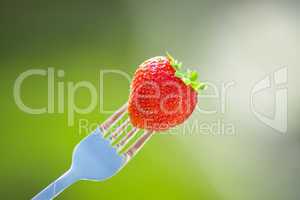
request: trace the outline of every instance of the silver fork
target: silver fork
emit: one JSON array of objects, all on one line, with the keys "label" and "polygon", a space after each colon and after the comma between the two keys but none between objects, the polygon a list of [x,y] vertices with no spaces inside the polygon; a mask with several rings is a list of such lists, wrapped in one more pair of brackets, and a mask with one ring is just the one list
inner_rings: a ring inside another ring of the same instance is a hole
[{"label": "silver fork", "polygon": [[65,189],[74,183],[79,180],[83,180],[102,181],[111,177],[121,170],[128,162],[142,147],[150,138],[153,135],[151,131],[139,129],[132,126],[128,118],[127,108],[127,104],[125,104],[96,129],[95,131],[83,139],[75,148],[73,152],[71,168],[38,194],[31,199],[36,200],[47,200],[55,198],[58,195]]}]

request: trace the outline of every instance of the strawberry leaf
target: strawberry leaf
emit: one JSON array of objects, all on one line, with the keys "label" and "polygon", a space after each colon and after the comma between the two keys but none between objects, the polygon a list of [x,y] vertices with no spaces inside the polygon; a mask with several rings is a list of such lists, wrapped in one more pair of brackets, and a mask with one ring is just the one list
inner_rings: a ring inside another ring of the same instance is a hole
[{"label": "strawberry leaf", "polygon": [[180,78],[184,78],[185,77],[185,73],[181,71],[176,71],[175,74],[176,77]]},{"label": "strawberry leaf", "polygon": [[187,72],[181,71],[182,63],[177,60],[167,52],[166,53],[167,57],[169,60],[170,64],[175,70],[175,77],[180,78],[186,85],[190,86],[196,91],[202,90],[206,89],[206,84],[203,83],[198,81],[198,73],[195,71],[187,70]]},{"label": "strawberry leaf", "polygon": [[166,53],[167,57],[170,61],[172,64],[175,60],[167,51]]},{"label": "strawberry leaf", "polygon": [[198,78],[198,73],[195,71],[191,71],[190,70],[189,77],[192,81],[196,81]]},{"label": "strawberry leaf", "polygon": [[185,77],[182,78],[183,82],[187,85],[190,85],[192,83],[190,79]]}]

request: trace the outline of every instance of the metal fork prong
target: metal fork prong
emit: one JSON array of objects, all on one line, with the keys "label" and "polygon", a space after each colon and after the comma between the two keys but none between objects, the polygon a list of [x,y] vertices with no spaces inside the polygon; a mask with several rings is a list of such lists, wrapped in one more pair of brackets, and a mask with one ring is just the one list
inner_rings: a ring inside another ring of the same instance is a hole
[{"label": "metal fork prong", "polygon": [[115,129],[117,130],[114,130],[110,137],[110,140],[113,140],[117,138],[118,136],[119,135],[127,128],[130,122],[129,119],[127,119],[117,128]]},{"label": "metal fork prong", "polygon": [[133,128],[133,129],[129,131],[127,135],[123,138],[117,146],[118,149],[119,147],[119,149],[127,143],[133,135],[137,133],[140,129],[136,128]]},{"label": "metal fork prong", "polygon": [[129,149],[125,155],[126,155],[130,158],[134,156],[141,148],[150,138],[153,134],[153,132],[148,130],[145,130],[145,132],[143,136],[131,147]]},{"label": "metal fork prong", "polygon": [[129,126],[129,127],[133,129],[127,130],[127,129],[121,133],[120,134],[113,142],[112,140],[112,144],[111,142],[112,146],[116,146],[129,132],[136,129],[136,128],[133,127],[133,128]]},{"label": "metal fork prong", "polygon": [[125,104],[112,115],[103,123],[100,126],[100,128],[104,134],[115,122],[116,122],[126,114],[127,108],[127,104]]}]

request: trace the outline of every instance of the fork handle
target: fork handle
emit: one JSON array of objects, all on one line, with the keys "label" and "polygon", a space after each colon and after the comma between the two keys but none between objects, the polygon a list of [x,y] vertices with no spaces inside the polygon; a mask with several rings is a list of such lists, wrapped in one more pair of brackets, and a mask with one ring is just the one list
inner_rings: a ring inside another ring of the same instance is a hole
[{"label": "fork handle", "polygon": [[66,172],[56,180],[48,186],[35,196],[31,199],[34,200],[50,200],[54,198],[58,195],[65,189],[80,179],[78,179],[75,173],[74,173],[70,170],[69,170]]}]

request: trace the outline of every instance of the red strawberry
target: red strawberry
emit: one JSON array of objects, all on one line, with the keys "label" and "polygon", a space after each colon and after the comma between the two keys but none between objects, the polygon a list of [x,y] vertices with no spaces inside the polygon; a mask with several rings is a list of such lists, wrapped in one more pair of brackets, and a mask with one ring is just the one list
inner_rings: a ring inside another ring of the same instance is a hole
[{"label": "red strawberry", "polygon": [[128,107],[129,116],[132,124],[136,127],[156,131],[166,130],[172,127],[182,123],[189,117],[195,108],[197,101],[197,90],[205,88],[204,84],[197,82],[197,73],[193,71],[189,71],[186,73],[180,71],[181,64],[169,55],[166,57],[160,56],[151,58],[142,63],[136,71],[131,84],[131,90]]}]

